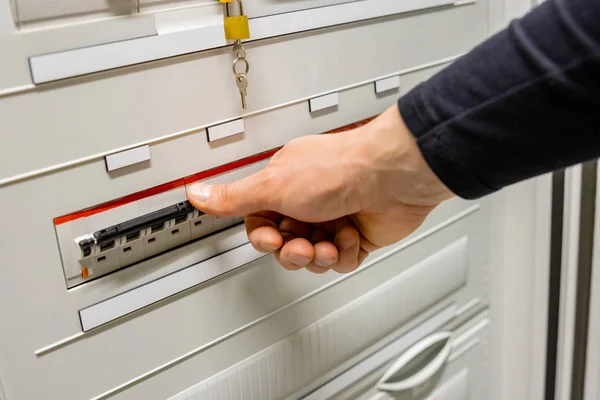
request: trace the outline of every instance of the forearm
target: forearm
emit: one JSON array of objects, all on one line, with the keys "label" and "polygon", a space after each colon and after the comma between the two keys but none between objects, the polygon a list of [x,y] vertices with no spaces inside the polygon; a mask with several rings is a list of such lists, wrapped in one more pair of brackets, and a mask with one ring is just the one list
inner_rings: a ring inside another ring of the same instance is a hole
[{"label": "forearm", "polygon": [[600,2],[596,0],[549,0],[521,20],[514,21],[508,29],[496,35],[453,64],[400,99],[398,103],[401,115],[409,129],[416,138],[421,153],[433,171],[454,193],[466,198],[475,198],[497,190],[504,186],[530,177],[600,156]]}]

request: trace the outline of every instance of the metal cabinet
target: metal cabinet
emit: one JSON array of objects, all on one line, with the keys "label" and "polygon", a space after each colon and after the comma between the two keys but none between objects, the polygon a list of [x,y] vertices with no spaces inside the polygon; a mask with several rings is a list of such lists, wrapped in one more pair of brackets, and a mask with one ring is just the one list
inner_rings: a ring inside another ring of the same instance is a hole
[{"label": "metal cabinet", "polygon": [[[98,253],[87,254],[81,238],[130,221],[156,221],[148,216],[185,202],[185,187],[193,181],[220,182],[235,180],[258,171],[279,148],[293,138],[357,128],[393,104],[403,94],[468,51],[493,31],[491,21],[498,17],[500,1],[388,0],[263,0],[244,3],[251,33],[244,44],[250,65],[247,110],[242,109],[232,70],[232,42],[224,38],[224,6],[218,1],[75,1],[0,0],[0,203],[0,215],[6,229],[0,232],[0,396],[3,400],[56,399],[239,399],[319,398],[482,399],[504,400],[501,395],[512,378],[522,379],[515,400],[532,398],[523,387],[542,387],[540,375],[505,367],[526,355],[532,366],[544,365],[538,344],[522,338],[535,330],[543,344],[548,326],[545,318],[527,318],[547,308],[544,261],[549,247],[549,203],[542,201],[549,187],[530,182],[474,203],[455,199],[437,208],[418,231],[398,244],[374,253],[361,269],[349,275],[290,273],[250,248],[240,219],[213,219],[194,213],[166,215],[161,227],[145,226],[98,245]],[[144,238],[167,244],[150,252]],[[80,260],[97,255],[88,269]]]}]

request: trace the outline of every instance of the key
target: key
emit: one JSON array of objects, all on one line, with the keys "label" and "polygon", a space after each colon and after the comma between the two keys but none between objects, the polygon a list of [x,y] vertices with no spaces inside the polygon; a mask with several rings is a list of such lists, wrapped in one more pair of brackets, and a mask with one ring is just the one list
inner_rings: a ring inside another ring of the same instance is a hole
[{"label": "key", "polygon": [[239,58],[246,58],[246,53],[244,48],[241,43],[241,41],[237,40],[239,41],[236,41],[233,47],[232,51],[234,55],[234,57]]},{"label": "key", "polygon": [[241,75],[236,76],[236,84],[239,90],[241,98],[242,107],[245,111],[246,109],[246,98],[247,92],[248,82],[245,75],[241,74]]}]

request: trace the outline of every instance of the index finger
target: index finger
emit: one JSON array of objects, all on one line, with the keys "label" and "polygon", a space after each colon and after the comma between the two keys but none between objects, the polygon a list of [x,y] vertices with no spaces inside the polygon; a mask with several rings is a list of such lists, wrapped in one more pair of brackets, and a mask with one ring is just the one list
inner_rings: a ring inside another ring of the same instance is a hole
[{"label": "index finger", "polygon": [[278,226],[282,218],[281,214],[269,211],[265,211],[253,214],[246,217],[245,218],[246,231],[250,242],[256,250],[265,253],[272,253],[283,247],[283,238],[279,229]]}]

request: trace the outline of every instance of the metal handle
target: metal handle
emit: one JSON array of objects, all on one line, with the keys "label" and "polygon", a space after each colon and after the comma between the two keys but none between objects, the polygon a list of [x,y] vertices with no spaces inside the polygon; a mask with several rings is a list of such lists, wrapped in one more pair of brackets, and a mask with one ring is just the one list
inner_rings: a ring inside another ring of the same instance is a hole
[{"label": "metal handle", "polygon": [[[443,366],[450,355],[451,349],[450,332],[441,332],[430,335],[418,342],[401,355],[387,370],[377,384],[377,389],[388,392],[401,392],[421,385],[436,374]],[[400,380],[396,381],[392,381],[393,377],[411,364],[411,362],[418,362],[420,357],[425,356],[428,351],[436,351],[438,352],[432,357],[425,357],[425,364],[419,368],[416,368],[417,372],[410,374],[408,370],[409,376],[402,376]],[[443,345],[437,349],[435,349],[436,345]]]}]

